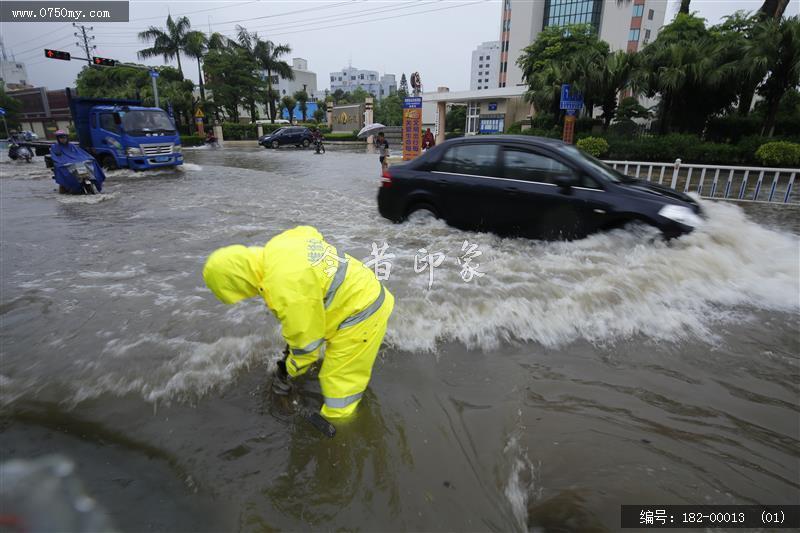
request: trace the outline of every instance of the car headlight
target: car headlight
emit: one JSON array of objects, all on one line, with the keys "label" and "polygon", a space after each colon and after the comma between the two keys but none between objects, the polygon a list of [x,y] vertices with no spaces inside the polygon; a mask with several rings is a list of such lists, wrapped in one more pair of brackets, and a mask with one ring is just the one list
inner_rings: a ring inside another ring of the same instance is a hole
[{"label": "car headlight", "polygon": [[660,209],[658,214],[663,217],[687,226],[693,227],[698,227],[703,224],[703,220],[688,207],[675,205],[666,205]]},{"label": "car headlight", "polygon": [[135,156],[139,156],[143,155],[143,153],[140,147],[128,147],[126,151],[127,156],[131,157]]},{"label": "car headlight", "polygon": [[182,151],[182,146],[178,144],[173,146],[173,153],[180,154]]}]

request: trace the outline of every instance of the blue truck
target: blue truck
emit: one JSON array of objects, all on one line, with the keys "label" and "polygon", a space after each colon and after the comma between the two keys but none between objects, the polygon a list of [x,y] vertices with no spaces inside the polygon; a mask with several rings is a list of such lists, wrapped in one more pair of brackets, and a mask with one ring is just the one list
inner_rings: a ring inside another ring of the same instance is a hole
[{"label": "blue truck", "polygon": [[182,165],[184,161],[182,151],[180,137],[172,120],[163,109],[154,107],[143,107],[140,100],[128,99],[86,98],[72,96],[68,89],[69,105],[80,146],[93,155],[104,168],[128,168],[140,170]]}]

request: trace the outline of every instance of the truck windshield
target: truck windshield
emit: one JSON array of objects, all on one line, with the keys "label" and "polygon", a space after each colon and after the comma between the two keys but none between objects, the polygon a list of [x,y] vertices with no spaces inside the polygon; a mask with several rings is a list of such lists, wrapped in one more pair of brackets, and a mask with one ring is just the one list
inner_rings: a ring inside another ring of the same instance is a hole
[{"label": "truck windshield", "polygon": [[140,110],[135,110],[122,113],[122,121],[125,131],[132,135],[140,135],[149,133],[168,134],[175,134],[175,129],[166,112],[159,110],[148,111]]}]

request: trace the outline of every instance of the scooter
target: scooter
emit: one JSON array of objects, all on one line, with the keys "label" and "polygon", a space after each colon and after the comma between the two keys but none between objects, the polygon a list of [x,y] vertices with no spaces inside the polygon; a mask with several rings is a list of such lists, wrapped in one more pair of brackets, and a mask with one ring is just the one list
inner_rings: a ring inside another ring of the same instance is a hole
[{"label": "scooter", "polygon": [[59,186],[59,192],[62,194],[79,194],[94,195],[102,190],[102,184],[105,178],[102,170],[93,158],[86,159],[82,161],[77,161],[67,160],[63,162],[54,161],[49,154],[45,159],[47,167],[53,169],[53,178]]},{"label": "scooter", "polygon": [[318,138],[314,140],[315,152],[316,154],[325,153],[325,149],[322,138]]},{"label": "scooter", "polygon": [[17,160],[21,159],[28,163],[30,163],[34,156],[33,151],[29,147],[20,145],[12,142],[10,146],[9,145],[8,157],[13,160]]}]

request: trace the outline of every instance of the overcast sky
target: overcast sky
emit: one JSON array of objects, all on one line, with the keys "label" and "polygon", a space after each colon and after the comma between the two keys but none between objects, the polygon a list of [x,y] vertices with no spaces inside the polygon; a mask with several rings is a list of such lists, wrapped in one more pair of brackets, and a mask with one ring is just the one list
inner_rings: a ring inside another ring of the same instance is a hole
[{"label": "overcast sky", "polygon": [[[419,71],[426,91],[444,85],[453,90],[468,90],[471,52],[480,42],[499,39],[501,0],[331,0],[326,2],[295,0],[162,1],[132,0],[130,4],[130,23],[93,23],[95,55],[126,61],[137,61],[136,52],[146,46],[137,39],[137,33],[151,25],[163,27],[168,13],[189,16],[193,30],[217,31],[233,37],[237,23],[273,41],[290,45],[293,52],[286,58],[301,57],[308,60],[309,69],[317,73],[318,90],[328,88],[329,73],[351,64],[355,67],[397,74]],[[75,55],[83,55],[75,44],[74,29],[69,23],[1,23],[0,30],[7,54],[26,64],[31,84],[57,88],[70,87],[84,62],[67,62],[44,59],[44,47],[68,51]],[[693,0],[691,7],[712,24],[739,9],[754,11],[762,4],[762,0]],[[197,82],[197,63],[189,58],[183,58],[184,73]],[[679,4],[678,0],[670,0],[667,19],[673,18]],[[800,2],[791,2],[786,15],[797,15]],[[158,59],[152,58],[147,64],[163,64]]]}]

